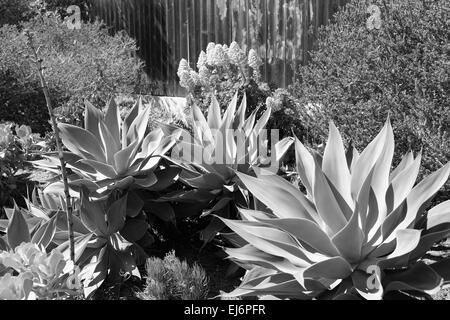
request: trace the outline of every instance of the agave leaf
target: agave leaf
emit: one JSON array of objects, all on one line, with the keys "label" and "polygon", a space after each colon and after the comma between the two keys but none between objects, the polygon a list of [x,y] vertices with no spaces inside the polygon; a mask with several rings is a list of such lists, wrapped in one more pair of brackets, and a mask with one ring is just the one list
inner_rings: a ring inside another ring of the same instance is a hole
[{"label": "agave leaf", "polygon": [[379,159],[375,162],[374,167],[374,171],[372,179],[371,186],[376,196],[378,202],[379,218],[376,224],[380,225],[388,213],[385,200],[385,196],[389,185],[389,174],[394,153],[394,138],[393,131],[389,120],[386,125],[386,135],[383,147],[380,154]]},{"label": "agave leaf", "polygon": [[222,177],[217,174],[213,173],[208,173],[198,177],[184,180],[188,185],[194,188],[198,188],[207,190],[211,190],[222,189],[222,187],[225,183],[225,181]]},{"label": "agave leaf", "polygon": [[271,220],[258,219],[258,221],[272,225],[277,227],[288,232],[293,236],[306,243],[319,252],[326,255],[332,256],[336,256],[340,255],[339,251],[335,245],[330,239],[326,233],[321,230],[319,226],[315,223],[309,220],[305,219],[269,219]]},{"label": "agave leaf", "polygon": [[297,267],[291,269],[290,272],[295,273],[298,267],[306,267],[312,261],[309,259],[320,259],[319,255],[308,255],[300,249],[294,240],[289,234],[273,228],[268,225],[263,225],[249,221],[235,221],[222,218],[219,217],[228,227],[239,234],[246,241],[258,249],[273,255],[285,258]]},{"label": "agave leaf", "polygon": [[153,172],[149,171],[148,171],[144,177],[138,176],[135,177],[135,182],[134,180],[135,185],[136,185],[145,189],[146,189],[152,186],[157,182],[157,178],[155,174]]},{"label": "agave leaf", "polygon": [[[421,230],[409,229],[403,229],[397,231],[395,236],[396,242],[396,246],[394,251],[390,254],[385,257],[385,259],[379,262],[379,266],[383,269],[390,268],[404,267],[408,262],[408,257],[409,253],[413,251],[418,245],[420,241],[421,234]],[[377,252],[376,250],[370,254],[369,257],[377,258]]]},{"label": "agave leaf", "polygon": [[150,155],[157,149],[160,144],[160,143],[164,136],[163,130],[159,128],[154,130],[147,135],[143,141],[142,146],[142,151],[138,153],[137,157],[140,158],[146,158]]},{"label": "agave leaf", "polygon": [[418,244],[414,250],[410,253],[408,257],[410,261],[414,261],[418,259],[423,257],[430,248],[436,243],[445,239],[450,236],[450,224],[443,224],[438,226],[437,226],[432,229],[425,231]]},{"label": "agave leaf", "polygon": [[46,222],[36,231],[31,240],[32,243],[36,243],[39,246],[43,246],[41,247],[47,248],[52,241],[56,231],[57,214],[50,219],[50,220]]},{"label": "agave leaf", "polygon": [[134,120],[138,117],[139,113],[140,108],[141,110],[142,104],[142,97],[140,97],[124,120],[122,126],[122,133],[121,131],[122,139],[122,148],[124,148],[128,147],[130,143],[134,142],[134,140],[130,140],[128,139],[128,135],[129,131],[133,129],[132,126]]},{"label": "agave leaf", "polygon": [[266,182],[267,185],[276,186],[280,188],[289,193],[297,199],[301,206],[302,215],[306,217],[310,220],[314,220],[318,225],[322,225],[324,223],[318,215],[314,206],[311,201],[306,198],[303,193],[299,191],[296,187],[284,179],[279,177],[275,175],[268,175],[264,174],[260,175],[258,173],[258,178],[262,181]]},{"label": "agave leaf", "polygon": [[244,132],[246,137],[249,137],[252,132],[254,132],[254,128],[256,120],[256,116],[259,110],[259,107],[258,107],[251,113],[250,117],[245,120],[243,127]]},{"label": "agave leaf", "polygon": [[255,278],[251,274],[252,280],[242,285],[230,293],[222,293],[222,298],[232,298],[250,296],[254,296],[256,291],[257,292],[262,294],[293,298],[303,300],[309,300],[312,298],[302,292],[305,290],[297,281],[287,274],[275,274],[271,275]]},{"label": "agave leaf", "polygon": [[129,166],[135,155],[140,145],[140,141],[136,140],[135,141],[114,155],[114,167],[118,175],[122,175],[126,173],[128,171],[129,167]]},{"label": "agave leaf", "polygon": [[149,207],[148,212],[152,213],[156,216],[163,221],[171,223],[175,225],[176,225],[176,216],[174,211],[172,207],[169,203],[164,203],[152,202],[150,206]]},{"label": "agave leaf", "polygon": [[421,160],[421,154],[419,154],[413,162],[402,170],[398,172],[395,177],[391,181],[392,189],[395,190],[393,202],[393,206],[388,203],[388,212],[390,212],[403,202],[413,187],[419,172]]},{"label": "agave leaf", "polygon": [[211,99],[211,103],[208,110],[208,120],[207,118],[208,125],[210,129],[219,130],[221,126],[222,123],[221,112],[220,108],[219,103],[214,95],[213,95]]},{"label": "agave leaf", "polygon": [[292,145],[293,144],[295,140],[291,137],[287,137],[277,142],[274,146],[272,150],[273,150],[275,157],[274,157],[278,163],[281,160]]},{"label": "agave leaf", "polygon": [[79,163],[85,164],[90,166],[95,170],[106,178],[108,178],[112,179],[116,177],[117,173],[113,166],[106,163],[93,160],[89,159],[84,159],[79,161]]},{"label": "agave leaf", "polygon": [[107,162],[104,154],[104,150],[99,140],[90,132],[84,129],[72,125],[60,123],[58,126],[60,133],[61,139],[64,144],[70,151],[79,156],[85,159],[89,159],[98,161],[103,162]]},{"label": "agave leaf", "polygon": [[101,139],[98,123],[102,122],[103,120],[103,114],[100,110],[95,107],[87,100],[85,102],[85,129],[91,133],[100,141]]},{"label": "agave leaf", "polygon": [[19,208],[15,204],[15,206],[8,224],[6,231],[8,243],[11,249],[15,249],[19,245],[24,242],[30,242],[30,238],[29,227],[24,217]]},{"label": "agave leaf", "polygon": [[119,143],[118,143],[110,131],[106,126],[105,122],[100,122],[99,125],[100,137],[103,145],[106,152],[106,160],[108,164],[113,165],[114,163],[114,154],[115,154],[121,150],[120,140]]},{"label": "agave leaf", "polygon": [[430,265],[428,266],[431,268],[444,279],[444,283],[446,283],[450,282],[450,258],[446,258],[442,260],[441,260]]},{"label": "agave leaf", "polygon": [[[206,145],[212,143],[214,139],[211,132],[211,128],[209,127],[208,123],[199,107],[193,104],[192,109],[192,116],[194,123],[192,127],[194,134],[194,138],[199,140],[202,145]],[[185,137],[189,137],[188,133]]]},{"label": "agave leaf", "polygon": [[223,120],[221,125],[220,127],[220,131],[224,134],[226,130],[231,129],[232,129],[232,126],[236,111],[237,108],[238,92],[236,92],[233,97],[223,116]]},{"label": "agave leaf", "polygon": [[381,231],[382,233],[383,239],[387,239],[392,233],[396,228],[401,221],[403,221],[406,216],[407,210],[407,204],[405,200],[401,205],[390,214],[384,221],[381,227]]},{"label": "agave leaf", "polygon": [[422,180],[419,184],[414,187],[407,197],[407,201],[408,209],[407,214],[404,220],[398,225],[397,230],[399,229],[406,228],[412,224],[415,223],[424,208],[426,202],[430,200],[433,196],[443,185],[448,179],[450,172],[450,162],[443,167]]},{"label": "agave leaf", "polygon": [[313,195],[314,176],[315,168],[315,162],[313,157],[311,154],[301,142],[298,138],[295,139],[296,161],[296,169],[302,182],[305,187],[307,191],[308,195]]},{"label": "agave leaf", "polygon": [[247,107],[247,97],[245,91],[239,108],[234,118],[233,129],[236,130],[241,130],[243,127],[245,122],[245,118]]},{"label": "agave leaf", "polygon": [[429,210],[429,211],[426,217],[426,229],[428,230],[438,225],[446,223],[450,223],[450,200],[443,202]]},{"label": "agave leaf", "polygon": [[444,280],[433,269],[422,262],[420,262],[402,272],[399,272],[387,275],[383,281],[385,289],[385,293],[392,291],[415,291],[424,292],[431,295],[438,293]]},{"label": "agave leaf", "polygon": [[302,273],[302,278],[315,278],[338,279],[344,279],[351,275],[353,271],[351,267],[347,261],[341,257],[334,257],[316,263],[305,269]]},{"label": "agave leaf", "polygon": [[351,218],[343,229],[338,232],[332,239],[332,241],[339,251],[341,256],[345,257],[349,262],[359,262],[361,255],[361,250],[365,236],[359,225],[359,215],[357,210],[355,210]]},{"label": "agave leaf", "polygon": [[146,221],[139,218],[130,218],[128,219],[127,219],[125,224],[123,228],[120,230],[120,234],[128,241],[133,243],[143,238],[144,234],[146,233],[148,229],[148,225]]},{"label": "agave leaf", "polygon": [[83,223],[90,231],[99,236],[106,236],[108,233],[105,214],[102,201],[90,201],[88,193],[82,188],[81,197],[81,207],[80,216]]},{"label": "agave leaf", "polygon": [[148,106],[136,117],[130,126],[128,130],[127,137],[127,145],[128,145],[134,141],[141,141],[144,139],[148,124],[150,113],[150,106]]},{"label": "agave leaf", "polygon": [[127,194],[111,204],[107,211],[106,217],[107,221],[107,235],[111,235],[121,230],[125,223],[126,216],[127,210],[126,211],[127,199]]},{"label": "agave leaf", "polygon": [[361,154],[358,160],[355,165],[352,169],[351,190],[353,198],[357,198],[362,185],[370,172],[380,157],[386,145],[386,140],[389,128],[388,121],[381,131],[376,137],[366,148]]},{"label": "agave leaf", "polygon": [[390,182],[396,178],[398,174],[402,172],[411,165],[414,161],[414,155],[412,151],[411,151],[405,155],[397,166],[391,173],[390,178]]},{"label": "agave leaf", "polygon": [[225,208],[233,199],[228,197],[222,197],[217,202],[211,209],[207,210],[202,213],[201,218],[211,214],[215,212],[217,212]]},{"label": "agave leaf", "polygon": [[278,186],[272,186],[260,180],[244,174],[236,173],[242,182],[246,187],[255,197],[259,199],[272,210],[274,214],[281,218],[301,218],[310,219],[310,217],[303,205],[289,192],[287,192],[282,188]]},{"label": "agave leaf", "polygon": [[344,146],[341,135],[333,122],[330,122],[328,141],[325,148],[322,169],[325,174],[335,187],[347,204],[352,210],[354,209],[351,194],[351,184],[350,186],[351,177],[346,158]]},{"label": "agave leaf", "polygon": [[121,122],[118,110],[118,107],[115,102],[113,98],[111,98],[108,103],[107,105],[105,114],[104,119],[105,126],[107,127],[110,132],[112,137],[113,137],[115,145],[119,146],[121,145],[120,128],[120,122]]},{"label": "agave leaf", "polygon": [[107,252],[108,247],[104,246],[99,252],[99,253],[93,256],[90,263],[84,266],[79,276],[83,280],[83,285],[84,295],[86,299],[89,299],[102,284],[106,279],[108,271],[108,262],[109,258]]},{"label": "agave leaf", "polygon": [[327,233],[332,236],[341,230],[347,223],[345,216],[340,208],[338,203],[328,183],[326,178],[321,170],[319,165],[316,160],[315,168],[314,185],[313,192],[316,209],[319,215],[325,223],[327,229]]},{"label": "agave leaf", "polygon": [[174,146],[176,142],[179,137],[180,131],[179,131],[170,136],[164,137],[159,145],[152,154],[152,156],[147,158],[140,166],[140,170],[144,171],[149,170],[153,170],[158,164],[163,156]]},{"label": "agave leaf", "polygon": [[272,111],[270,107],[267,108],[267,109],[258,121],[254,127],[253,132],[254,133],[258,136],[262,133],[261,132],[265,127],[270,118],[271,113]]},{"label": "agave leaf", "polygon": [[160,171],[156,171],[155,173],[157,180],[157,182],[151,186],[146,189],[149,191],[159,191],[167,189],[178,177],[181,171],[181,169],[182,168],[171,166]]},{"label": "agave leaf", "polygon": [[[80,258],[85,250],[88,244],[92,237],[92,233],[89,233],[89,234],[76,237],[74,241],[75,257],[75,263],[77,263]],[[57,250],[63,254],[65,260],[68,261],[70,258],[70,256],[69,241],[67,241],[57,247]]]}]

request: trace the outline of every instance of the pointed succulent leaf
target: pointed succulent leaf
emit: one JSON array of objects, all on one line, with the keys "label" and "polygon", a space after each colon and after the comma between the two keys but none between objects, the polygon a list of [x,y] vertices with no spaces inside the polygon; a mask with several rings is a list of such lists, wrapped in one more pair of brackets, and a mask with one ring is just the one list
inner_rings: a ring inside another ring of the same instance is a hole
[{"label": "pointed succulent leaf", "polygon": [[92,133],[86,130],[72,125],[59,123],[58,126],[60,133],[61,139],[64,145],[72,152],[81,157],[85,159],[89,159],[98,161],[103,162],[107,162],[104,154],[104,150],[99,141]]},{"label": "pointed succulent leaf", "polygon": [[11,249],[15,249],[19,245],[24,242],[30,242],[30,234],[28,225],[22,213],[19,208],[15,206],[8,224],[6,231],[8,243]]},{"label": "pointed succulent leaf", "polygon": [[103,122],[103,115],[102,111],[98,109],[94,106],[88,101],[86,99],[85,104],[85,118],[84,116],[85,124],[85,129],[91,133],[100,141],[101,137],[100,139],[99,123]]}]

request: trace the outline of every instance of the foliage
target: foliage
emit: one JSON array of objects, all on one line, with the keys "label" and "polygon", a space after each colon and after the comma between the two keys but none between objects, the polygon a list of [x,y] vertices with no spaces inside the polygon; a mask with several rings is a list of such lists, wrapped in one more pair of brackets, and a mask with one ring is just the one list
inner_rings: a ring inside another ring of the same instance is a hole
[{"label": "foliage", "polygon": [[[230,211],[235,203],[247,204],[245,198],[237,184],[235,171],[251,173],[254,167],[264,167],[268,170],[277,171],[279,167],[278,163],[293,142],[293,138],[286,138],[279,141],[272,141],[271,154],[262,147],[268,145],[268,134],[265,130],[265,126],[270,117],[271,109],[267,109],[257,122],[256,117],[258,109],[254,110],[249,119],[245,117],[247,106],[246,95],[237,109],[237,92],[222,117],[218,100],[214,96],[208,111],[208,116],[206,120],[198,106],[194,105],[192,109],[192,126],[194,133],[192,137],[187,131],[182,134],[182,140],[177,144],[172,152],[172,159],[183,168],[179,180],[191,189],[176,191],[160,199],[174,202],[203,204],[204,207],[214,206],[204,214],[216,213],[223,216],[230,216]],[[221,224],[214,218],[209,227],[202,231],[202,237],[206,243],[211,240],[221,228]],[[198,213],[199,208],[194,206],[194,214]],[[183,214],[186,215],[187,207],[183,207]]]},{"label": "foliage", "polygon": [[2,277],[0,281],[4,283],[0,295],[0,299],[50,299],[74,297],[79,294],[67,286],[67,274],[73,270],[73,264],[67,262],[62,253],[53,246],[53,250],[48,255],[44,249],[50,248],[57,231],[58,215],[51,217],[32,216],[36,211],[30,207],[30,211],[20,210],[16,205],[13,209],[6,209],[8,219],[0,221],[0,228],[7,234],[0,239],[0,273]]},{"label": "foliage", "polygon": [[[45,300],[74,298],[78,295],[77,291],[68,287],[68,275],[73,268],[73,264],[66,262],[63,255],[56,249],[47,254],[43,248],[33,243],[23,243],[11,251],[6,251],[0,252],[0,264],[3,268],[3,275],[0,279],[0,299],[5,300],[32,300],[36,299]],[[19,275],[12,275],[15,273]]]},{"label": "foliage", "polygon": [[[135,213],[132,208],[127,208],[127,195],[113,194],[106,200],[100,201],[91,200],[87,191],[82,189],[81,200],[74,202],[73,226],[75,241],[75,262],[81,269],[79,279],[83,286],[85,298],[90,298],[106,279],[111,282],[119,281],[126,275],[141,277],[136,265],[142,263],[147,256],[135,241],[142,239],[149,228],[146,218],[139,207]],[[16,205],[15,209],[5,209],[9,220],[0,220],[0,231],[6,232],[6,239],[9,247],[13,248],[22,242],[30,241],[40,246],[56,249],[64,256],[65,260],[69,261],[69,243],[67,217],[65,213],[66,205],[62,196],[34,190],[32,200],[26,199],[27,209],[19,209]]]},{"label": "foliage", "polygon": [[[386,116],[390,114],[398,145],[394,163],[398,163],[402,155],[412,149],[417,152],[423,149],[423,169],[421,175],[429,173],[446,163],[450,158],[449,130],[450,126],[450,67],[449,45],[450,34],[448,2],[444,0],[432,1],[408,0],[396,1],[360,1],[354,0],[336,15],[333,24],[323,28],[318,41],[318,50],[311,52],[311,63],[299,70],[299,79],[292,91],[301,100],[303,105],[311,103],[318,107],[311,110],[314,114],[315,124],[311,130],[314,135],[325,138],[322,132],[329,120],[333,120],[341,129],[344,138],[347,142],[351,139],[356,147],[360,148],[370,141],[382,125]],[[368,17],[366,11],[369,5],[377,5],[381,10],[382,25],[380,29],[367,30],[366,25]]]},{"label": "foliage", "polygon": [[146,285],[143,291],[137,295],[139,298],[145,300],[202,300],[206,299],[208,292],[208,280],[204,270],[198,265],[189,266],[186,261],[181,262],[175,255],[173,250],[162,260],[158,258],[149,258],[146,263],[147,278],[146,279]]},{"label": "foliage", "polygon": [[21,29],[27,29],[32,33],[44,65],[46,79],[54,104],[58,106],[57,114],[62,122],[80,123],[82,116],[81,108],[86,98],[98,104],[105,104],[113,94],[119,93],[128,94],[135,92],[135,84],[143,72],[143,64],[136,56],[136,42],[125,34],[120,32],[112,36],[101,22],[82,22],[80,29],[70,30],[58,14],[46,11],[19,26],[5,26],[0,29],[0,86],[0,118],[30,125],[35,132],[44,133],[48,128],[44,97],[39,90],[39,80],[35,74],[34,62],[30,58],[25,36],[21,33]]},{"label": "foliage", "polygon": [[[174,145],[179,131],[175,130],[167,135],[160,128],[148,133],[149,114],[152,106],[148,105],[144,110],[141,98],[122,121],[119,114],[119,110],[113,99],[111,99],[104,112],[96,108],[87,101],[84,122],[85,129],[69,124],[59,124],[58,126],[63,144],[69,151],[64,156],[68,166],[75,174],[69,183],[73,188],[86,187],[91,192],[91,196],[106,197],[113,190],[127,190],[132,187],[141,188],[158,188],[158,182],[166,178],[170,180],[177,176],[168,171],[156,173],[161,157]],[[53,156],[45,156],[45,159],[33,162],[37,167],[53,171],[58,170],[58,159]],[[166,172],[170,177],[164,175]]]},{"label": "foliage", "polygon": [[32,11],[30,6],[31,0],[0,0],[0,27],[6,24],[15,25],[31,17]]},{"label": "foliage", "polygon": [[33,134],[30,127],[23,125],[19,126],[13,123],[0,123],[0,208],[8,204],[12,204],[11,200],[11,196],[17,196],[17,192],[20,184],[24,182],[29,170],[27,161],[33,160],[41,153],[47,150],[46,142],[37,134]]},{"label": "foliage", "polygon": [[242,247],[225,249],[231,258],[245,268],[247,272],[240,287],[228,295],[239,296],[274,295],[280,297],[307,299],[380,299],[392,291],[401,291],[426,296],[440,289],[442,283],[450,281],[448,271],[450,259],[446,259],[438,263],[427,265],[419,260],[434,243],[450,235],[450,201],[445,202],[424,214],[426,205],[447,180],[450,173],[450,162],[414,186],[421,162],[421,155],[414,156],[412,152],[405,156],[397,168],[390,173],[390,167],[394,152],[394,138],[390,121],[360,155],[356,149],[350,148],[346,155],[341,136],[334,124],[330,123],[330,133],[323,157],[317,153],[310,153],[300,141],[296,141],[297,168],[299,176],[307,191],[306,195],[280,177],[265,175],[255,178],[239,173],[239,177],[250,192],[271,210],[270,212],[247,210],[241,209],[242,221],[222,219],[241,239]]}]

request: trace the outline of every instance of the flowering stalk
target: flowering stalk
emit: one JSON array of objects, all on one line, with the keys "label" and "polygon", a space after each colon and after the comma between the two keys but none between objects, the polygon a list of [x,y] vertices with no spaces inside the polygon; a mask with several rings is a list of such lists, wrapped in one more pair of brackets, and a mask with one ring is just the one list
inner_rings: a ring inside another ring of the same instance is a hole
[{"label": "flowering stalk", "polygon": [[43,92],[44,94],[48,111],[51,121],[52,127],[55,137],[58,154],[61,166],[61,171],[63,179],[65,197],[67,206],[66,210],[68,229],[70,258],[75,264],[74,234],[73,231],[73,221],[72,217],[73,213],[73,208],[69,190],[66,168],[59,132],[56,119],[53,113],[52,103],[44,75],[42,61],[38,56],[38,49],[35,48],[33,41],[33,37],[29,30],[25,30],[24,34],[27,38],[27,44],[31,51],[38,70],[38,74]]}]

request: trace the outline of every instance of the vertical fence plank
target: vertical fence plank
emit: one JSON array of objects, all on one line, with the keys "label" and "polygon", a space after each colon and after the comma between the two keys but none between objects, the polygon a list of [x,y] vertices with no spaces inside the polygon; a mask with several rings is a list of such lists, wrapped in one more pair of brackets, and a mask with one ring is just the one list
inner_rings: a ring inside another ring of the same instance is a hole
[{"label": "vertical fence plank", "polygon": [[257,50],[264,62],[262,74],[264,80],[280,86],[288,86],[296,76],[298,65],[307,63],[309,56],[308,52],[316,47],[316,39],[320,26],[327,24],[339,7],[346,4],[349,0],[98,0],[93,2],[92,19],[97,17],[105,22],[112,32],[124,30],[135,39],[139,48],[138,54],[146,61],[149,79],[162,81],[161,94],[181,95],[185,92],[179,87],[176,72],[180,58],[189,59],[191,66],[195,68],[197,55],[211,42],[229,44],[236,40],[245,51],[253,48]]}]

